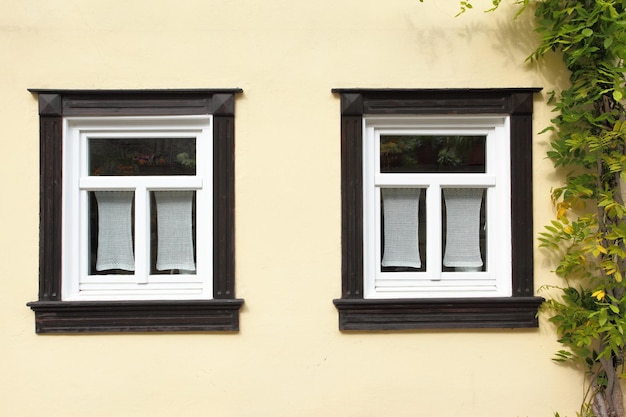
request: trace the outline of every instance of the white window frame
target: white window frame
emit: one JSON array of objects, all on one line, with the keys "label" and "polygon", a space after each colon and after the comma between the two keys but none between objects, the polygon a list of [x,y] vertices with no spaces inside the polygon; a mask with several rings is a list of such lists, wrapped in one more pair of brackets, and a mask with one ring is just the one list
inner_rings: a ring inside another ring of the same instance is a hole
[{"label": "white window frame", "polygon": [[[376,299],[397,298],[438,298],[503,297],[512,296],[511,247],[510,119],[508,115],[474,115],[468,116],[459,115],[455,116],[363,116],[363,162],[364,298]],[[380,135],[448,135],[463,136],[486,135],[486,148],[485,173],[380,173]],[[381,209],[380,198],[381,188],[394,188],[405,187],[426,189],[426,217],[427,221],[426,272],[382,272],[380,267],[381,255]],[[486,188],[486,203],[487,255],[485,272],[442,272],[442,255],[441,249],[442,229],[441,188]]]},{"label": "white window frame", "polygon": [[[213,299],[212,261],[213,246],[212,226],[213,222],[212,203],[213,120],[211,115],[187,116],[89,117],[67,117],[63,119],[63,189],[62,216],[63,220],[62,277],[62,301],[95,300],[168,300]],[[93,138],[192,138],[196,139],[196,176],[90,176],[88,170],[88,139]],[[154,275],[149,274],[149,209],[149,192],[165,190],[195,190],[196,196],[196,269],[194,274]],[[99,190],[123,190],[134,191],[135,201],[135,270],[133,275],[88,275],[89,244],[88,229],[88,192]]]}]

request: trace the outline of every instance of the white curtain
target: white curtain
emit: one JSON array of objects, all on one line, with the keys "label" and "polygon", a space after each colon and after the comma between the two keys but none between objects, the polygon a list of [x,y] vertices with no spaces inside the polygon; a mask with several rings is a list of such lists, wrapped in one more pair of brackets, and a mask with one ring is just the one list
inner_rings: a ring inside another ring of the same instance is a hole
[{"label": "white curtain", "polygon": [[133,250],[131,210],[134,193],[130,191],[97,191],[95,195],[98,205],[98,242],[96,266],[97,271],[116,269],[131,271],[135,269]]},{"label": "white curtain", "polygon": [[154,193],[157,207],[157,223],[158,245],[156,266],[157,270],[177,269],[191,271],[195,270],[192,229],[192,207],[193,191],[160,191]]},{"label": "white curtain", "polygon": [[419,200],[421,189],[413,188],[382,188],[382,194],[384,222],[384,252],[381,265],[387,267],[406,267],[421,268],[418,239],[419,209]]},{"label": "white curtain", "polygon": [[466,268],[480,268],[483,264],[480,252],[480,212],[483,194],[484,190],[475,188],[449,188],[443,190],[446,210],[446,244],[443,265],[447,267]]}]

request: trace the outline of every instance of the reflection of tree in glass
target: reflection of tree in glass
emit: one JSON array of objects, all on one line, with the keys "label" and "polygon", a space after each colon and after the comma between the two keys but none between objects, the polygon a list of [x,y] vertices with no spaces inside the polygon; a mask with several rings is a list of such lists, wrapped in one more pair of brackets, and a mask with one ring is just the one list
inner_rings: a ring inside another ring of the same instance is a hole
[{"label": "reflection of tree in glass", "polygon": [[484,146],[485,138],[481,136],[382,136],[380,147],[380,155],[381,171],[386,172],[425,172],[438,171],[445,168],[474,165],[478,162],[472,159],[478,153],[483,155],[478,158],[484,162]]},{"label": "reflection of tree in glass", "polygon": [[381,168],[385,168],[390,169],[401,166],[410,168],[418,165],[417,155],[417,151],[422,145],[421,137],[417,136],[383,136],[381,140],[380,152],[381,156]]},{"label": "reflection of tree in glass", "polygon": [[89,144],[89,163],[91,175],[195,175],[195,139],[187,138],[179,139],[165,138],[161,139],[155,138],[147,138],[145,139],[90,139]]},{"label": "reflection of tree in glass", "polygon": [[440,148],[437,155],[437,163],[446,166],[458,166],[467,161],[469,154],[477,142],[476,139],[480,139],[479,137],[457,136],[453,136],[449,137],[435,137],[433,142],[439,142]]}]

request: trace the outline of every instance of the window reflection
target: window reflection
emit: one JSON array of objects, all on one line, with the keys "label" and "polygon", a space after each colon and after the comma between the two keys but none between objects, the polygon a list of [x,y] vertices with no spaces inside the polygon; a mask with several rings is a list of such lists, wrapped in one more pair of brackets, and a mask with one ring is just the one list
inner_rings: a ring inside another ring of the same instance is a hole
[{"label": "window reflection", "polygon": [[92,176],[126,176],[143,175],[147,176],[160,175],[196,175],[196,143],[195,138],[138,138],[116,139],[93,139],[89,139],[89,171]]},{"label": "window reflection", "polygon": [[415,136],[383,135],[380,139],[380,169],[382,173],[421,173],[438,172],[461,173],[485,173],[485,150],[486,136]]}]

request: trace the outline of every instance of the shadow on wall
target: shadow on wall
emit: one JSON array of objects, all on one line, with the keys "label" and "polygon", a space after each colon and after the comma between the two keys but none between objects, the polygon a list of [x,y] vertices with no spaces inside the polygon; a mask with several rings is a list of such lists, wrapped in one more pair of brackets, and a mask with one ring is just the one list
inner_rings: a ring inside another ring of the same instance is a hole
[{"label": "shadow on wall", "polygon": [[[560,90],[569,84],[569,73],[564,68],[557,54],[545,56],[539,63],[524,60],[534,52],[540,41],[539,36],[535,31],[534,9],[531,5],[516,18],[516,14],[521,10],[518,6],[503,5],[496,11],[487,13],[479,9],[470,10],[455,18],[458,9],[447,8],[436,13],[442,18],[436,22],[425,25],[420,16],[420,7],[425,7],[425,3],[417,6],[407,18],[408,24],[415,29],[415,44],[420,55],[428,58],[430,65],[435,65],[440,59],[449,62],[450,49],[447,45],[466,45],[464,58],[472,58],[472,48],[479,48],[481,44],[478,38],[488,39],[484,46],[499,53],[498,62],[518,67],[525,64],[530,69],[534,68],[533,74],[537,79],[538,86],[551,85]],[[463,76],[460,66],[450,70],[459,78]],[[473,78],[472,74],[466,73],[464,77]],[[466,62],[467,67],[471,67],[474,63]],[[511,85],[511,87],[521,87],[521,85]]]},{"label": "shadow on wall", "polygon": [[[533,5],[529,5],[526,11],[525,9],[517,18],[513,13],[508,19],[498,21],[497,26],[497,36],[492,36],[494,43],[494,48],[500,51],[504,57],[508,55],[509,59],[515,55],[512,51],[517,51],[523,54],[524,58],[528,58],[536,49],[540,42],[540,36],[535,30],[536,28],[534,14],[535,10]],[[569,71],[565,69],[559,54],[554,53],[545,56],[538,62],[534,62],[529,59],[526,61],[528,66],[534,66],[536,75],[540,78],[542,85],[550,85],[559,90],[566,88],[569,84]],[[516,14],[520,9],[516,9],[513,10]]]}]

